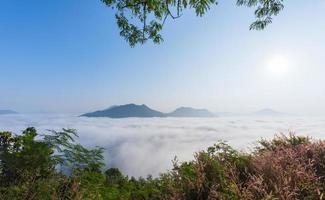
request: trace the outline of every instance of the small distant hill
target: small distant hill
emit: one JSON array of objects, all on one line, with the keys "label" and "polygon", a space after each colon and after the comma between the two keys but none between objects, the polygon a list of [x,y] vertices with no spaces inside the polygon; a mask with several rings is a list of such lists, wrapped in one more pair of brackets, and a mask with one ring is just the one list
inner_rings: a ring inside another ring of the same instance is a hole
[{"label": "small distant hill", "polygon": [[91,117],[101,117],[118,118],[137,117],[164,117],[164,113],[154,110],[143,104],[143,105],[130,104],[126,104],[126,105],[113,106],[107,109],[88,113],[82,115],[80,116]]},{"label": "small distant hill", "polygon": [[181,107],[179,108],[178,108],[174,111],[165,115],[168,117],[216,117],[216,115],[206,109],[197,109],[189,107]]},{"label": "small distant hill", "polygon": [[250,115],[257,116],[285,116],[289,114],[279,112],[268,108],[266,108],[261,110],[260,110],[256,112],[250,114]]},{"label": "small distant hill", "polygon": [[0,110],[0,115],[11,114],[19,114],[15,111],[11,110]]}]

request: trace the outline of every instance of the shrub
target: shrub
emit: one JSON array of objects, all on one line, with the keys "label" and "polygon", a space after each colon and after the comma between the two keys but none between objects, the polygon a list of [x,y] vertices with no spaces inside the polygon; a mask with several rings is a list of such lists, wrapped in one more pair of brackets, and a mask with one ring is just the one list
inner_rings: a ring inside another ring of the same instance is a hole
[{"label": "shrub", "polygon": [[[72,193],[70,183],[73,178],[66,176],[61,172],[56,170],[56,167],[60,165],[62,169],[73,171],[81,171],[98,172],[103,164],[102,161],[103,157],[101,148],[87,149],[80,145],[74,142],[74,137],[77,137],[75,131],[70,129],[64,129],[60,132],[52,131],[47,135],[39,135],[35,128],[28,128],[19,135],[15,135],[9,132],[0,132],[0,199],[50,199],[56,197],[60,199]],[[69,187],[69,189],[63,189]]]},{"label": "shrub", "polygon": [[75,143],[74,139],[77,135],[74,130],[64,128],[61,132],[52,131],[46,135],[39,135],[34,128],[28,128],[20,135],[15,135],[9,132],[0,132],[0,199],[72,199],[147,200],[237,200],[241,199],[248,200],[286,200],[301,199],[320,200],[324,199],[325,189],[325,141],[315,141],[310,138],[297,136],[293,134],[275,136],[273,140],[261,140],[255,150],[250,153],[239,152],[223,142],[218,143],[204,151],[196,152],[192,161],[178,162],[176,158],[173,162],[173,170],[163,173],[158,177],[136,178],[125,176],[116,168],[107,169],[103,174],[103,148],[88,149],[79,144]]},{"label": "shrub", "polygon": [[254,167],[254,173],[251,174],[251,178],[248,182],[245,191],[245,198],[252,199],[266,199],[270,198],[285,199],[321,199],[323,198],[325,186],[324,181],[325,172],[324,168],[325,154],[325,141],[311,141],[311,139],[307,137],[300,137],[290,133],[289,136],[281,135],[276,137],[270,141],[262,140],[259,147],[257,149],[253,154],[252,164]]},{"label": "shrub", "polygon": [[248,199],[246,200],[275,199],[287,200],[294,199],[323,199],[325,188],[324,180],[325,176],[325,141],[313,141],[307,137],[302,137],[289,134],[288,136],[280,135],[269,141],[265,140],[261,140],[259,145],[253,153],[247,154],[235,150],[223,143],[219,143],[205,151],[196,153],[193,161],[181,163],[180,165],[176,163],[173,170],[169,174],[172,180],[168,199],[200,200],[207,199]]}]

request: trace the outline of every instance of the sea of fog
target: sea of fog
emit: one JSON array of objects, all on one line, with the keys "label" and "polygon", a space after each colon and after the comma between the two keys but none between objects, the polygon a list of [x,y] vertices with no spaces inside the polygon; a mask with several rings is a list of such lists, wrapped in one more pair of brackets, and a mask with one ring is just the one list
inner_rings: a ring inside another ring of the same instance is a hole
[{"label": "sea of fog", "polygon": [[105,148],[105,162],[108,167],[117,167],[123,172],[131,176],[146,176],[150,174],[157,176],[160,172],[164,172],[172,167],[172,161],[176,155],[180,161],[193,159],[193,152],[205,149],[220,140],[226,141],[231,145],[240,150],[247,151],[251,149],[258,139],[263,138],[271,138],[276,134],[281,132],[286,133],[290,131],[303,135],[307,135],[315,138],[325,138],[325,117],[245,117],[194,118],[129,118],[121,119],[77,117],[76,115],[44,114],[21,114],[17,115],[0,115],[0,131],[7,130],[19,133],[27,127],[36,127],[39,131],[44,132],[49,129],[58,130],[62,128],[72,128],[77,130],[80,137],[78,142],[89,147],[97,146],[101,146]]}]

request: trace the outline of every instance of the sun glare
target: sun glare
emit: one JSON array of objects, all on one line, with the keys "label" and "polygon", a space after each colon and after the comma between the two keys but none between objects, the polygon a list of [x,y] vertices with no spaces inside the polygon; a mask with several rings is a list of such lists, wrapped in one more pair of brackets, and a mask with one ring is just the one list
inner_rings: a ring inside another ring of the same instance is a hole
[{"label": "sun glare", "polygon": [[288,72],[290,67],[290,63],[287,57],[280,55],[275,55],[277,56],[273,56],[268,62],[266,66],[268,71],[269,74],[270,72],[270,75],[281,76],[286,75]]}]

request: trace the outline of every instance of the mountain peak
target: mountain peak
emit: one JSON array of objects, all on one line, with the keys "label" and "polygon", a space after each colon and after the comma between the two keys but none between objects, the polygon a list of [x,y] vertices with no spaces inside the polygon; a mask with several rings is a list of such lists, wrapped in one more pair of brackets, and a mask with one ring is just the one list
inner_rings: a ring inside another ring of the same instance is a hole
[{"label": "mountain peak", "polygon": [[83,115],[80,116],[91,117],[103,117],[116,118],[139,117],[216,117],[216,115],[209,111],[205,109],[197,109],[189,107],[180,107],[176,109],[172,112],[166,114],[152,109],[147,106],[148,105],[143,104],[139,105],[132,103],[128,104],[115,106],[112,106],[107,109],[83,114]]},{"label": "mountain peak", "polygon": [[115,106],[112,106],[109,108],[105,110],[101,110],[81,115],[81,116],[92,117],[103,117],[118,118],[137,117],[162,117],[165,115],[164,114],[158,111],[152,109],[145,105],[146,104],[139,105],[132,103],[128,104]]},{"label": "mountain peak", "polygon": [[285,115],[285,113],[282,113],[269,108],[266,108],[262,109],[256,112],[252,113],[254,115],[263,115],[267,116],[268,115],[272,116],[277,115],[277,116],[281,115]]},{"label": "mountain peak", "polygon": [[206,109],[198,109],[190,107],[179,107],[172,112],[167,114],[166,115],[170,117],[216,117],[215,114],[212,113]]}]

